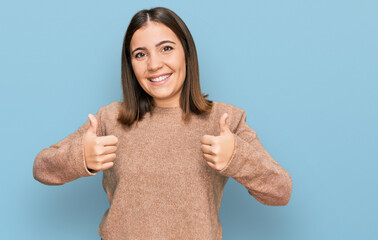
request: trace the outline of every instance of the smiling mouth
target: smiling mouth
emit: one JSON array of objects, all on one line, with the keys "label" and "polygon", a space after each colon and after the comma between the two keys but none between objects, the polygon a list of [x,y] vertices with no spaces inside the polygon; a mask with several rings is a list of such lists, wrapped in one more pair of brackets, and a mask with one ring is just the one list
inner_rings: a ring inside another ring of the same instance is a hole
[{"label": "smiling mouth", "polygon": [[158,82],[163,81],[172,75],[172,73],[169,74],[168,74],[155,78],[148,78],[149,81],[154,82]]}]

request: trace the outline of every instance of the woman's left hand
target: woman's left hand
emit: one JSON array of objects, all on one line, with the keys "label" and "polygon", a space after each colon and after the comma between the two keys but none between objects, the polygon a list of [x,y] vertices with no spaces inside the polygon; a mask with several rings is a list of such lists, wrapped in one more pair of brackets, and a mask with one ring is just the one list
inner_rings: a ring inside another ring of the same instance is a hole
[{"label": "woman's left hand", "polygon": [[221,116],[219,124],[220,128],[220,136],[205,135],[201,137],[201,149],[203,153],[203,157],[204,157],[208,165],[214,169],[219,171],[223,169],[227,164],[231,157],[234,150],[235,136],[228,127],[226,120],[228,116],[226,113]]}]

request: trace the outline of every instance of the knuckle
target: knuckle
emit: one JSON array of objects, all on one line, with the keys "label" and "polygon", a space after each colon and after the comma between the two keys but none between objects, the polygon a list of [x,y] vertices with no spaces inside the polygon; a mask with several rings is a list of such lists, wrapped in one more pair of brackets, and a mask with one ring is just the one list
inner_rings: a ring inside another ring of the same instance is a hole
[{"label": "knuckle", "polygon": [[101,141],[100,142],[100,138],[97,137],[97,139],[96,137],[94,141],[96,145],[100,145]]},{"label": "knuckle", "polygon": [[103,154],[100,152],[102,152],[99,147],[95,147],[94,150],[94,151],[97,156]]},{"label": "knuckle", "polygon": [[211,153],[211,155],[216,155],[217,153],[215,148],[213,146],[210,151]]},{"label": "knuckle", "polygon": [[218,155],[220,151],[219,147],[217,147],[213,149],[213,153],[217,155]]},{"label": "knuckle", "polygon": [[100,164],[101,160],[99,156],[95,156],[94,161],[97,165],[99,162]]},{"label": "knuckle", "polygon": [[97,164],[97,168],[100,169],[101,169],[102,165],[100,162],[98,163]]},{"label": "knuckle", "polygon": [[218,161],[215,161],[214,166],[216,170],[220,170],[220,167]]}]

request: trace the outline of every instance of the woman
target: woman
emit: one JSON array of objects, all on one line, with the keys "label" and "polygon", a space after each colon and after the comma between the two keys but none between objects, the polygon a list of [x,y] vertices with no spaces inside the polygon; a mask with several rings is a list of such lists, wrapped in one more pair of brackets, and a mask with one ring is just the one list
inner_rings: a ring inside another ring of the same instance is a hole
[{"label": "woman", "polygon": [[140,11],[133,16],[125,35],[122,52],[122,72],[123,102],[116,101],[100,108],[95,116],[88,114],[89,120],[76,131],[56,144],[42,150],[36,157],[33,170],[34,178],[44,184],[53,185],[63,184],[81,177],[96,175],[99,171],[103,170],[103,187],[109,199],[110,207],[105,213],[99,227],[99,233],[102,238],[108,240],[135,239],[222,239],[222,228],[219,218],[219,213],[224,187],[230,176],[246,187],[248,193],[262,203],[268,205],[286,205],[290,199],[292,184],[291,176],[272,158],[259,141],[256,132],[247,125],[245,110],[226,103],[210,101],[201,93],[196,48],[190,32],[183,21],[169,9],[159,7]]}]

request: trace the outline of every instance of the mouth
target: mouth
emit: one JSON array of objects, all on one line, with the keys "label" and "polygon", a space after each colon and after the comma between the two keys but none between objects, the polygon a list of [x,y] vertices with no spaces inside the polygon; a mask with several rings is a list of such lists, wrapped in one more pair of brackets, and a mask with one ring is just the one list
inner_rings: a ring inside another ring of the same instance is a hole
[{"label": "mouth", "polygon": [[149,81],[154,82],[161,82],[165,80],[171,76],[173,74],[171,73],[167,74],[161,75],[160,76],[153,78],[148,78]]}]

